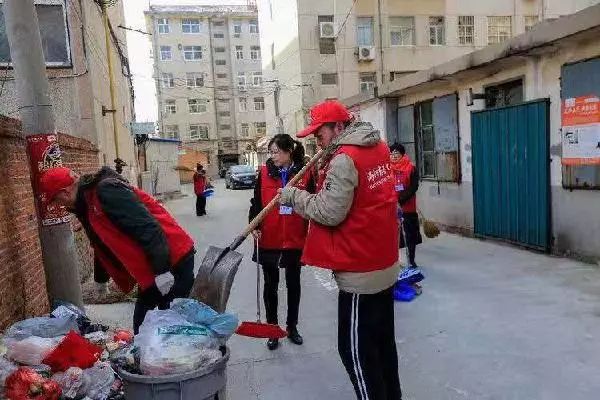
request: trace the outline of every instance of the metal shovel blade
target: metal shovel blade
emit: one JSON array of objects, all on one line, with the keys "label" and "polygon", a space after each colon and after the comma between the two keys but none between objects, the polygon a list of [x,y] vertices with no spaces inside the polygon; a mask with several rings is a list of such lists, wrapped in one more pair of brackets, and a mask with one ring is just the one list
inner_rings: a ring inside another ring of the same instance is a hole
[{"label": "metal shovel blade", "polygon": [[196,276],[194,284],[191,291],[190,297],[196,300],[208,305],[218,312],[221,313],[225,311],[233,281],[243,257],[242,254],[232,250],[228,247],[224,249],[214,246],[210,246],[204,258]]}]

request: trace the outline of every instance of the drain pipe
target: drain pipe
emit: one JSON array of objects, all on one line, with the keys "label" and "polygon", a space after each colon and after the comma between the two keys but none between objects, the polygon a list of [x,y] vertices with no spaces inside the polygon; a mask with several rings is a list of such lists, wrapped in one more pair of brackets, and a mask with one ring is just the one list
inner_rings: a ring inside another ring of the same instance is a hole
[{"label": "drain pipe", "polygon": [[380,55],[381,77],[381,83],[384,84],[384,59],[383,36],[383,28],[382,19],[381,4],[381,0],[378,0],[377,7],[378,5],[378,9],[379,31],[379,39]]}]

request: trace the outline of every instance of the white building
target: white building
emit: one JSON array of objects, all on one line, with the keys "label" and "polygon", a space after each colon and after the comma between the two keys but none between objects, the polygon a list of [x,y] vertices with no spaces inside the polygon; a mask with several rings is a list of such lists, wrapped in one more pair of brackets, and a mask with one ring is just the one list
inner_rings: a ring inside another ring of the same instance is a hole
[{"label": "white building", "polygon": [[214,175],[222,166],[244,162],[254,152],[256,140],[265,135],[264,99],[267,89],[263,83],[257,12],[253,6],[153,6],[146,13],[148,29],[152,32],[154,64],[159,110],[159,129],[163,137],[181,139],[186,144],[206,153],[209,161],[208,170]]}]

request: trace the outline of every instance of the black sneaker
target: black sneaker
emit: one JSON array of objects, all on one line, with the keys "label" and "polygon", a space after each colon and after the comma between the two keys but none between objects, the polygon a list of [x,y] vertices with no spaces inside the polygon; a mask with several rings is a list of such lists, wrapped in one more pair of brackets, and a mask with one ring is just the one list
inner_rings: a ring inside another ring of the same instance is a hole
[{"label": "black sneaker", "polygon": [[277,339],[270,339],[267,341],[267,345],[268,349],[272,351],[278,348],[279,346],[279,340]]},{"label": "black sneaker", "polygon": [[296,327],[290,327],[292,328],[288,328],[288,339],[293,343],[297,345],[302,345],[303,343],[303,338],[299,333]]}]

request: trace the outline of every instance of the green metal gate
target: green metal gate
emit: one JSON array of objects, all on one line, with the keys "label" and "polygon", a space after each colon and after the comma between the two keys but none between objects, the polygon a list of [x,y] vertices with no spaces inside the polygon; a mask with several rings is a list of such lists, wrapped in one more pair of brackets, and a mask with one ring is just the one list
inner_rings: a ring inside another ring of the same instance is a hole
[{"label": "green metal gate", "polygon": [[550,245],[549,156],[549,133],[548,100],[542,100],[472,113],[471,117],[472,137],[472,156],[474,219],[476,235],[496,238],[548,251]]}]

